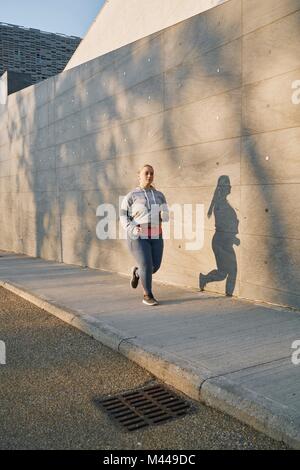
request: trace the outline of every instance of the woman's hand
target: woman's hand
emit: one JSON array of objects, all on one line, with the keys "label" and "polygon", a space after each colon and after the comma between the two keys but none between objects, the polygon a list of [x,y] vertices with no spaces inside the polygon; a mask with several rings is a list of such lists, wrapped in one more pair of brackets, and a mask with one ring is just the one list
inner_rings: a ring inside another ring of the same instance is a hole
[{"label": "woman's hand", "polygon": [[239,246],[240,244],[241,243],[239,238],[235,237],[234,238],[233,244],[236,244],[234,245]]}]

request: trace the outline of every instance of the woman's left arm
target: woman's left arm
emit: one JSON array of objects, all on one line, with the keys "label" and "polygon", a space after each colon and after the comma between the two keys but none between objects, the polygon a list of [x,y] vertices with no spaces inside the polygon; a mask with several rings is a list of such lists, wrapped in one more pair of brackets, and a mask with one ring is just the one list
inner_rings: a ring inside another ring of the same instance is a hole
[{"label": "woman's left arm", "polygon": [[167,202],[165,197],[162,193],[162,204],[160,204],[160,211],[161,221],[164,222],[168,222],[169,220],[169,210]]}]

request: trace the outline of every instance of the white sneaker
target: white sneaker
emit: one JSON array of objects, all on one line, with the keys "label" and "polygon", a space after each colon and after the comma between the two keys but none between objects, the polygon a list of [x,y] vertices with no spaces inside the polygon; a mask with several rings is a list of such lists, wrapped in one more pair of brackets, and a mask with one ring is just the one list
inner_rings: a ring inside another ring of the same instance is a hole
[{"label": "white sneaker", "polygon": [[147,295],[144,295],[143,302],[145,305],[152,306],[158,305],[160,303],[153,297],[151,297]]}]

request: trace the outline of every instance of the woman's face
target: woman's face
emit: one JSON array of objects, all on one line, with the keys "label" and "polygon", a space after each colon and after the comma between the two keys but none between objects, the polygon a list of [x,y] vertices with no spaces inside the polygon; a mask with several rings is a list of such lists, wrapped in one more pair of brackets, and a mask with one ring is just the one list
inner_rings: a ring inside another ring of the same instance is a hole
[{"label": "woman's face", "polygon": [[153,181],[154,177],[154,171],[152,167],[151,167],[145,166],[147,167],[142,168],[141,173],[140,171],[139,178],[140,184],[142,187],[146,187],[151,185]]}]

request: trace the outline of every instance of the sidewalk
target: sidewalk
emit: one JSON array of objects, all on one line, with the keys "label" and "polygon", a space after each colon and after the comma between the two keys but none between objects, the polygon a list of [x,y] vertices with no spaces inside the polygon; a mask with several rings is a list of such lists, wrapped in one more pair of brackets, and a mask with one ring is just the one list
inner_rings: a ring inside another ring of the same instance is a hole
[{"label": "sidewalk", "polygon": [[136,362],[162,380],[197,400],[224,411],[276,439],[282,440],[291,447],[300,449],[300,365],[296,366],[291,363],[291,343],[300,338],[300,314],[289,310],[221,296],[157,284],[154,291],[161,304],[155,307],[147,307],[141,303],[141,289],[135,291],[129,288],[129,278],[113,273],[57,263],[0,251],[0,285],[12,291],[87,333]]}]

